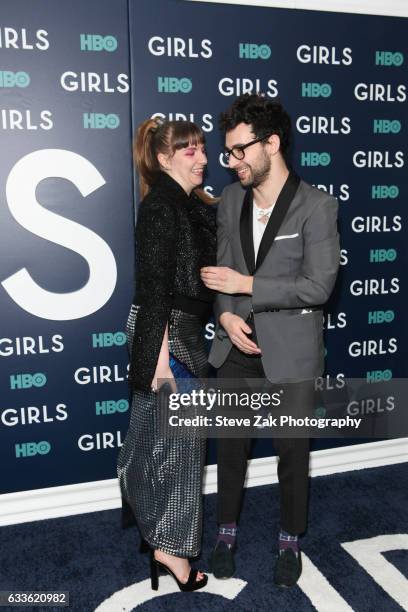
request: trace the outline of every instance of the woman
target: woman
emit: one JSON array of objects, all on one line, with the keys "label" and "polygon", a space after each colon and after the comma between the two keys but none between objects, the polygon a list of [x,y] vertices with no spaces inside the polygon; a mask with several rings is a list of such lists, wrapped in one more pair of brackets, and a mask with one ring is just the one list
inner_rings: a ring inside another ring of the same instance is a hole
[{"label": "woman", "polygon": [[181,436],[164,434],[159,403],[158,385],[165,379],[175,388],[172,365],[176,364],[182,376],[207,377],[207,359],[202,325],[211,313],[213,292],[201,282],[200,267],[216,264],[216,234],[214,200],[197,188],[202,182],[207,161],[202,132],[194,123],[179,121],[159,121],[152,119],[141,124],[136,135],[134,155],[139,177],[142,201],[139,208],[136,229],[136,279],[135,296],[128,321],[127,331],[131,355],[129,377],[133,391],[132,409],[129,429],[118,459],[118,475],[123,497],[132,510],[143,537],[153,551],[151,561],[152,588],[157,589],[158,565],[162,566],[176,579],[180,590],[195,590],[206,585],[207,576],[191,568],[187,558],[197,556],[200,550],[202,522],[202,479],[204,464],[205,442],[192,427]]}]

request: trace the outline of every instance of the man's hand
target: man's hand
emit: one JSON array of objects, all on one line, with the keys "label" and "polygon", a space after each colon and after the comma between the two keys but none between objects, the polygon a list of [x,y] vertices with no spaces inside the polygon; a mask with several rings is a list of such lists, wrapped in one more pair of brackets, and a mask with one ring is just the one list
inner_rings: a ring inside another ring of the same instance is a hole
[{"label": "man's hand", "polygon": [[248,326],[242,318],[230,312],[224,312],[218,320],[227,333],[231,341],[238,349],[247,354],[261,354],[261,349],[253,341],[248,338],[246,334],[252,333],[252,329]]},{"label": "man's hand", "polygon": [[253,277],[241,274],[238,272],[228,267],[222,266],[210,266],[201,268],[200,273],[202,281],[207,287],[216,291],[228,294],[244,293],[250,295],[252,294]]}]

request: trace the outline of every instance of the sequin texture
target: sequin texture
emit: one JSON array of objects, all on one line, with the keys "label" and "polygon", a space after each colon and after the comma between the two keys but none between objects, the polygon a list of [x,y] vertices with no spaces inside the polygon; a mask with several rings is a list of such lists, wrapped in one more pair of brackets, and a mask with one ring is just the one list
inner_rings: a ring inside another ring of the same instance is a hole
[{"label": "sequin texture", "polygon": [[[133,395],[129,429],[118,457],[118,476],[122,494],[131,506],[143,537],[154,548],[159,548],[167,553],[183,557],[193,557],[199,554],[201,542],[202,522],[202,479],[205,456],[205,440],[199,436],[193,427],[178,433],[177,429],[170,434],[163,425],[157,393],[138,390]],[[198,377],[207,377],[207,360],[202,325],[199,317],[172,308],[170,315],[168,349]],[[140,308],[132,306],[126,329],[129,348],[132,348],[135,325]]]}]

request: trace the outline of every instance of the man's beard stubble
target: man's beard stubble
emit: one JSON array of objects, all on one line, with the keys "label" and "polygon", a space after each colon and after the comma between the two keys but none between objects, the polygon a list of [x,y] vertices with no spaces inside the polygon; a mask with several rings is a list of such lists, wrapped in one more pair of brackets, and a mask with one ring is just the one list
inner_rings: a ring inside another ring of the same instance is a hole
[{"label": "man's beard stubble", "polygon": [[264,154],[261,165],[255,169],[249,165],[250,171],[250,178],[246,181],[241,181],[242,186],[256,188],[262,184],[268,177],[270,172],[271,166],[271,161],[269,157]]}]

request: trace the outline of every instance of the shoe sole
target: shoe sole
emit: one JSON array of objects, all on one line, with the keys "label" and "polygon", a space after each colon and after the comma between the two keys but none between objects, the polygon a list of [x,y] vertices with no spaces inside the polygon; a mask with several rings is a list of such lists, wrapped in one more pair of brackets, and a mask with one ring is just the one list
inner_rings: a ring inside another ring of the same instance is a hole
[{"label": "shoe sole", "polygon": [[235,572],[235,569],[234,572],[232,574],[225,576],[226,575],[220,576],[219,576],[213,573],[214,578],[216,578],[218,580],[225,580],[229,579],[234,576]]},{"label": "shoe sole", "polygon": [[292,584],[289,585],[285,584],[273,583],[277,586],[281,588],[291,588],[297,584],[298,580]]}]

